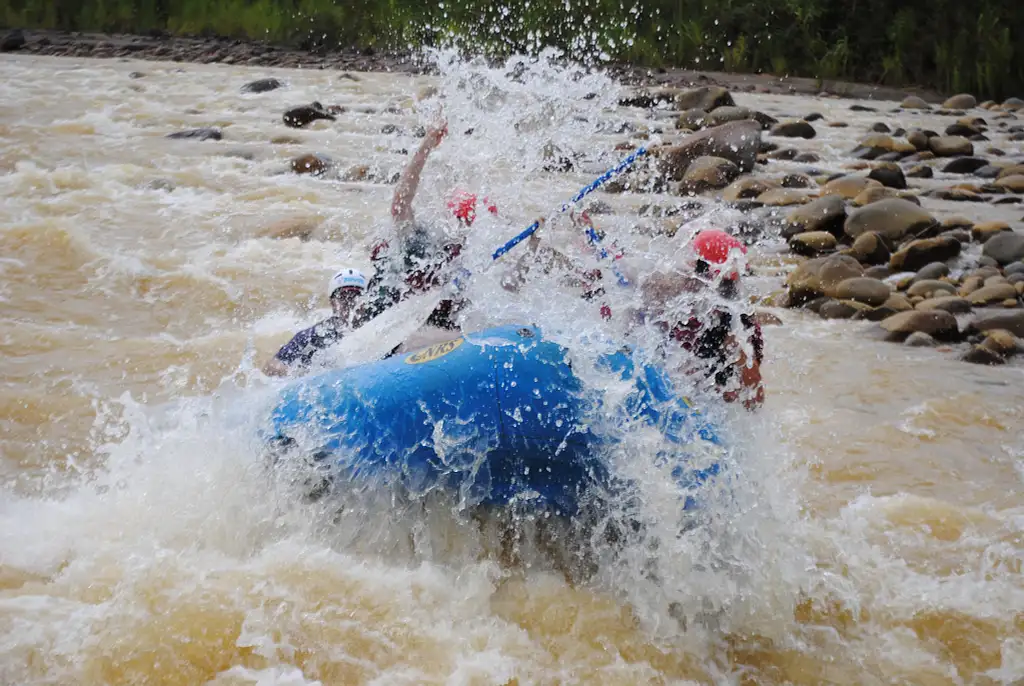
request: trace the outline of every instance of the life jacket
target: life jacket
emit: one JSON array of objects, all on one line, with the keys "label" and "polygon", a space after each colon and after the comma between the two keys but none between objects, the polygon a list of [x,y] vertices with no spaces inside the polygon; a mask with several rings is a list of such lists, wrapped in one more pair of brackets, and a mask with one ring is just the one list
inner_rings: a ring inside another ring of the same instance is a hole
[{"label": "life jacket", "polygon": [[[705,372],[707,376],[714,376],[717,385],[726,386],[736,371],[727,356],[726,343],[729,336],[733,334],[732,320],[733,314],[725,309],[712,309],[705,317],[692,316],[685,321],[678,321],[668,332],[668,337],[699,359],[707,361]],[[748,341],[753,349],[755,360],[760,364],[763,359],[763,335],[760,325],[752,315],[740,314],[740,321],[744,330],[749,331]]]},{"label": "life jacket", "polygon": [[[458,243],[451,243],[443,245],[436,255],[429,255],[426,250],[408,251],[404,258],[404,276],[403,281],[408,288],[408,292],[423,292],[431,287],[439,285],[439,275],[441,270],[461,254],[462,245]],[[370,260],[380,272],[385,271],[387,267],[387,263],[392,257],[388,254],[390,246],[387,240],[381,240],[372,247]]]},{"label": "life jacket", "polygon": [[[372,247],[370,259],[376,270],[368,285],[368,290],[375,295],[366,312],[367,316],[372,317],[409,296],[441,285],[440,276],[443,269],[462,253],[462,245],[458,243],[445,244],[440,249],[432,251],[425,231],[418,230],[409,241],[402,259],[402,286],[398,287],[394,282],[389,283],[388,277],[398,271],[389,263],[394,257],[389,254],[390,246],[387,240],[381,240]],[[461,299],[443,299],[430,315],[427,324],[448,329],[456,328],[454,317],[466,303]]]}]

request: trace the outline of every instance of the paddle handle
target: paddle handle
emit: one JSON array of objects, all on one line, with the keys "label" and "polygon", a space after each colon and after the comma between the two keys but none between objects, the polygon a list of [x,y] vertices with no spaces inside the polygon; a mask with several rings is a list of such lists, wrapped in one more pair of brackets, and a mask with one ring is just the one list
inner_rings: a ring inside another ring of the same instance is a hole
[{"label": "paddle handle", "polygon": [[[577,203],[584,197],[633,164],[638,158],[647,153],[646,147],[640,147],[624,159],[617,165],[580,190],[570,201],[562,206],[558,213],[564,212]],[[492,256],[492,260],[497,260],[535,232],[541,227],[539,219],[496,250]],[[592,228],[588,228],[587,234],[593,243],[599,242],[599,238]],[[602,256],[606,256],[606,251],[602,250]],[[620,283],[622,279],[620,275]]]}]

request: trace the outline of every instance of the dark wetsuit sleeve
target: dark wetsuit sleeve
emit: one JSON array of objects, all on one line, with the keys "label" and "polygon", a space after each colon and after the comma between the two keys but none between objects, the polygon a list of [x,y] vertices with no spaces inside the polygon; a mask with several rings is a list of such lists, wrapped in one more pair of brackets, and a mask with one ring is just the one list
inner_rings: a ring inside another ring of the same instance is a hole
[{"label": "dark wetsuit sleeve", "polygon": [[741,315],[741,321],[745,329],[749,330],[750,334],[748,339],[753,349],[755,361],[759,364],[763,361],[764,348],[763,333],[760,325],[752,315]]},{"label": "dark wetsuit sleeve", "polygon": [[310,347],[310,341],[312,337],[312,328],[299,332],[276,353],[275,358],[290,366],[303,358]]},{"label": "dark wetsuit sleeve", "polygon": [[[698,358],[710,361],[708,374],[714,376],[716,383],[721,386],[727,385],[736,372],[728,357],[726,343],[732,332],[732,315],[725,311],[713,311],[705,322],[695,317],[684,323],[680,322],[672,331],[673,338]],[[755,360],[760,364],[763,358],[763,336],[759,325],[753,316],[744,314],[740,319],[744,329],[749,333],[748,339],[753,349]]]},{"label": "dark wetsuit sleeve", "polygon": [[[461,246],[454,244],[439,247],[432,241],[428,228],[420,223],[411,228],[397,247],[400,254],[392,255],[390,246],[382,243],[382,249],[375,249],[372,256],[375,272],[368,285],[369,298],[367,304],[360,312],[357,321],[363,323],[375,317],[410,294],[424,291],[437,284],[438,274],[445,265],[459,255]],[[444,328],[454,328],[452,318],[458,309],[457,303],[445,299],[431,315],[427,323]]]},{"label": "dark wetsuit sleeve", "polygon": [[275,357],[287,365],[305,367],[309,365],[317,352],[330,346],[341,339],[341,335],[328,319],[312,327],[299,332],[279,350]]}]

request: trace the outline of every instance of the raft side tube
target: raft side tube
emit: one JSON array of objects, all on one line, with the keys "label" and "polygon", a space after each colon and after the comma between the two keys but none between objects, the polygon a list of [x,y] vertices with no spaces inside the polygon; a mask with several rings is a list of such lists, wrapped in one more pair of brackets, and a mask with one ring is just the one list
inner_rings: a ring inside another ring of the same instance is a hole
[{"label": "raft side tube", "polygon": [[[591,423],[600,409],[599,395],[586,388],[572,369],[567,349],[543,337],[538,327],[510,325],[483,330],[383,361],[332,371],[301,379],[285,388],[272,415],[272,441],[318,455],[343,482],[364,487],[395,482],[417,495],[435,488],[458,489],[465,504],[503,504],[525,499],[566,514],[575,514],[586,490],[610,485],[609,471],[602,457],[610,446],[607,436],[598,436]],[[720,440],[683,397],[677,397],[664,370],[646,364],[638,369],[628,348],[601,356],[598,366],[636,384],[622,409],[624,419],[652,424],[677,448],[662,458],[679,462],[672,475],[683,485],[701,481],[717,473],[718,466],[698,473],[686,469],[684,449],[696,438],[718,445]]]}]

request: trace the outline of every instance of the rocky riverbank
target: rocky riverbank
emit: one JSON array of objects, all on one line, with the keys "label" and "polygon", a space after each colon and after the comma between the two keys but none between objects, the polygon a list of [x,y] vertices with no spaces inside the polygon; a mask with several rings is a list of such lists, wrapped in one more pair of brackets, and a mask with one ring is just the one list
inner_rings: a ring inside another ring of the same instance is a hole
[{"label": "rocky riverbank", "polygon": [[194,63],[214,63],[269,67],[312,69],[331,69],[361,71],[422,72],[424,68],[413,56],[367,50],[305,50],[259,42],[210,37],[175,36],[164,32],[156,32],[143,36],[136,35],[14,29],[0,39],[0,52],[17,52],[60,57],[121,58]]},{"label": "rocky riverbank", "polygon": [[[652,214],[663,216],[662,230],[675,231],[681,223],[673,215],[692,218],[708,207],[700,198],[711,198],[744,214],[730,229],[752,242],[783,238],[794,255],[809,258],[786,275],[785,288],[764,301],[769,305],[807,309],[824,318],[878,321],[877,335],[910,345],[964,344],[954,348],[966,362],[1001,364],[1024,348],[1024,232],[1024,217],[1016,222],[974,220],[947,212],[950,203],[962,203],[966,216],[986,206],[1021,206],[1024,197],[1024,100],[979,103],[971,94],[957,94],[936,107],[913,95],[882,111],[855,103],[850,109],[876,111],[891,123],[877,121],[846,154],[842,172],[816,169],[819,155],[800,146],[816,138],[820,127],[845,128],[846,122],[816,114],[780,121],[767,114],[736,105],[731,92],[718,86],[687,90],[667,88],[638,91],[620,104],[632,108],[661,108],[682,136],[677,142],[654,146],[653,163],[631,180],[613,185],[609,190],[632,193],[657,191],[687,198],[686,204],[651,207]],[[942,131],[899,124],[900,119],[923,115],[949,122]],[[772,173],[780,164],[805,163],[804,172]]]},{"label": "rocky riverbank", "polygon": [[[306,50],[260,42],[211,37],[177,36],[158,31],[143,35],[13,29],[0,37],[0,52],[22,52],[41,55],[66,57],[118,58],[199,63],[215,63],[286,68],[428,73],[431,67],[413,54],[366,50]],[[876,85],[765,74],[741,74],[683,69],[651,69],[629,65],[616,64],[608,67],[609,72],[625,84],[648,87],[669,86],[673,87],[720,86],[735,92],[747,92],[815,95],[821,93],[857,99],[900,99],[908,94],[915,94],[930,102],[941,102],[941,96],[931,91],[912,87],[894,88]]]}]

